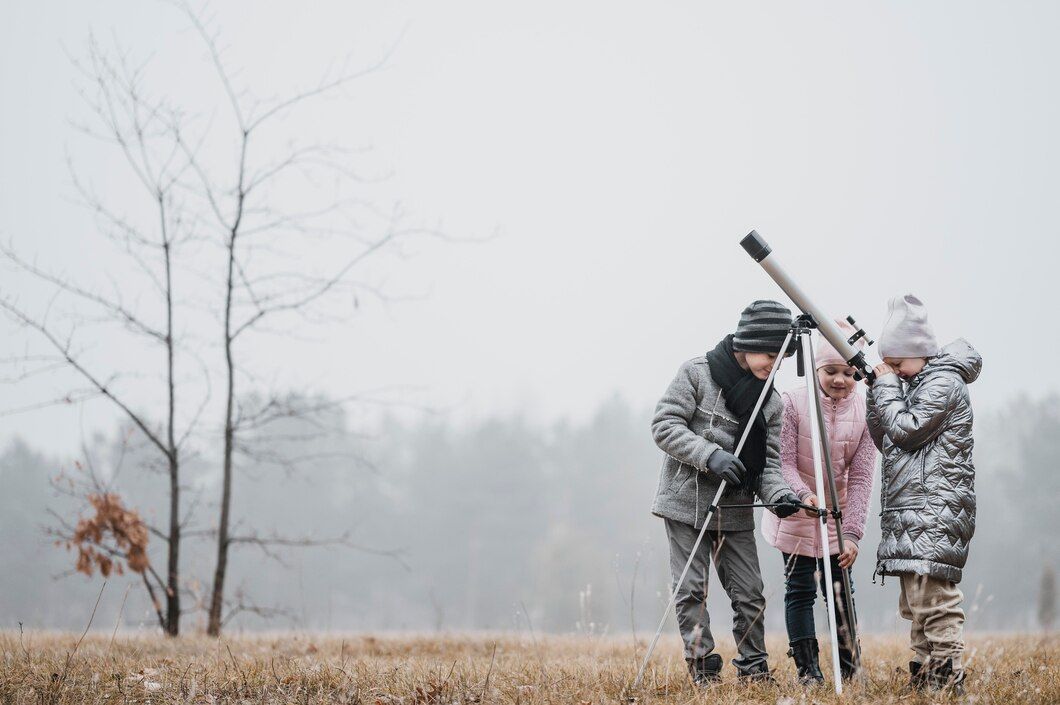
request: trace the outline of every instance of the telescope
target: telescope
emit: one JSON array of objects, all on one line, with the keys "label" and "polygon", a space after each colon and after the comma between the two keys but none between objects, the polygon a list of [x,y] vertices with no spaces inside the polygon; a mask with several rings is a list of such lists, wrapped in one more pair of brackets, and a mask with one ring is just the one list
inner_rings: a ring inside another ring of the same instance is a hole
[{"label": "telescope", "polygon": [[[856,329],[854,334],[848,339],[834,322],[832,317],[824,314],[791,278],[779,263],[770,246],[754,229],[753,230],[739,242],[747,253],[757,262],[803,313],[811,317],[824,337],[856,371],[855,379],[865,379],[871,384],[876,378],[873,366],[867,362],[863,351],[856,350],[853,346],[858,340],[866,336],[865,332],[858,326],[852,316],[847,316],[847,321]],[[872,345],[874,341],[866,340],[867,345]]]}]

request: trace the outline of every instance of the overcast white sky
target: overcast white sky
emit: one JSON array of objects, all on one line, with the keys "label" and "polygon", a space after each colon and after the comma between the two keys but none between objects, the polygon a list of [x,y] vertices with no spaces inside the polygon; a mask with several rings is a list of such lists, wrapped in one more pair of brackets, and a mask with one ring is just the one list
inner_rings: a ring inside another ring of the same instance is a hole
[{"label": "overcast white sky", "polygon": [[[383,260],[375,273],[393,293],[423,297],[383,307],[370,301],[351,322],[308,331],[316,340],[262,339],[253,343],[256,369],[277,384],[338,394],[394,384],[411,389],[395,398],[442,407],[462,419],[522,411],[539,420],[582,418],[615,391],[642,408],[652,406],[682,360],[704,352],[733,327],[749,300],[784,296],[737,245],[744,233],[756,227],[807,291],[836,316],[854,313],[872,334],[880,330],[888,297],[912,290],[926,302],[940,338],[966,337],[985,355],[985,369],[972,394],[982,409],[1021,393],[1057,390],[1048,356],[1060,347],[1055,313],[1060,147],[1058,86],[1060,5],[1052,2],[813,3],[301,2],[217,2],[209,11],[242,85],[265,97],[308,85],[335,62],[373,63],[401,38],[387,67],[352,85],[345,95],[285,121],[293,136],[320,134],[375,148],[370,166],[394,173],[371,197],[402,202],[426,222],[440,221],[453,236],[500,235],[481,244],[422,243],[407,261]],[[83,56],[89,31],[106,44],[117,36],[136,58],[147,59],[152,91],[171,94],[199,115],[224,114],[202,47],[181,14],[160,1],[9,3],[0,34],[0,237],[55,268],[96,282],[123,275],[97,245],[91,218],[72,202],[67,152],[103,194],[119,203],[132,199],[118,160],[71,128],[84,115],[69,55]],[[67,408],[0,416],[0,443],[18,434],[55,452],[73,452],[82,426],[110,430],[117,416],[99,400],[83,412]],[[25,406],[63,391],[70,378],[56,376],[0,388],[0,410]],[[140,353],[109,337],[91,342],[96,365],[144,362]],[[47,300],[0,267],[0,292],[40,311]],[[0,326],[0,357],[16,356],[37,342],[5,321]],[[147,409],[160,398],[147,381],[125,387],[133,402]]]}]

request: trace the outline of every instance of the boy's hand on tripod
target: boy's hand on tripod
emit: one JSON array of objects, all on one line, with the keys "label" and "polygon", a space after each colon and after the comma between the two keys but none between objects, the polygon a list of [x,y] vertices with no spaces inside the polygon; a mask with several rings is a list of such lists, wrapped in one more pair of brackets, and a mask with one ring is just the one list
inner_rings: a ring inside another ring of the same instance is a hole
[{"label": "boy's hand on tripod", "polygon": [[788,493],[779,499],[773,510],[776,516],[783,519],[792,515],[798,512],[801,505],[796,495],[792,493]]},{"label": "boy's hand on tripod", "polygon": [[846,569],[852,567],[858,555],[858,544],[848,538],[844,541],[845,548],[844,552],[838,556],[838,562],[840,567]]},{"label": "boy's hand on tripod", "polygon": [[728,484],[736,486],[741,485],[745,482],[747,475],[746,468],[738,457],[718,447],[709,457],[707,461],[708,470],[725,480]]}]

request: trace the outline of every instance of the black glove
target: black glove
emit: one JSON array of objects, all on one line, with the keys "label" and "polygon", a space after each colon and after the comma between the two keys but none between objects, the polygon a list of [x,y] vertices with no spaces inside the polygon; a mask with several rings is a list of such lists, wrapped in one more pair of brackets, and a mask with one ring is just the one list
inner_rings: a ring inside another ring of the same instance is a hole
[{"label": "black glove", "polygon": [[788,493],[777,500],[777,506],[773,508],[774,514],[780,518],[786,518],[798,512],[801,508],[801,503],[797,496],[792,493]]},{"label": "black glove", "polygon": [[709,457],[707,462],[708,470],[721,478],[731,485],[738,486],[743,484],[747,476],[747,470],[739,458],[719,447]]}]

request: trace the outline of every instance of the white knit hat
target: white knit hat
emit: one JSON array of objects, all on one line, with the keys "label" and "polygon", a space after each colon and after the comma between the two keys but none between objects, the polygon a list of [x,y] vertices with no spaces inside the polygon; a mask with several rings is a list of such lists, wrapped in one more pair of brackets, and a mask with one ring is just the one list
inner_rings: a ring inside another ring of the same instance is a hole
[{"label": "white knit hat", "polygon": [[914,357],[933,357],[939,353],[939,346],[932,327],[928,322],[926,309],[922,301],[912,294],[891,298],[888,307],[888,315],[879,338],[878,349],[881,357],[909,358]]}]

